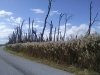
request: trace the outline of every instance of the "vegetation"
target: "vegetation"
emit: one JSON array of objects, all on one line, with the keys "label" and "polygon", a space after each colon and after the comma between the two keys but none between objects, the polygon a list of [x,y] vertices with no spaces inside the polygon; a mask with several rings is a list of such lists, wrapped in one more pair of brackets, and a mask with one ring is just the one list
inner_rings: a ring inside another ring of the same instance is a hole
[{"label": "vegetation", "polygon": [[[40,32],[38,36],[37,34],[37,30],[33,27],[34,25],[34,18],[31,22],[30,16],[29,19],[29,27],[27,33],[24,32],[23,29],[24,24],[25,20],[23,20],[21,25],[17,26],[13,32],[12,35],[9,36],[9,40],[8,44],[20,43],[31,42],[46,42],[44,41],[48,42],[46,41],[52,41],[56,42],[57,41],[62,41],[60,40],[64,41],[66,38],[65,39],[66,33],[66,25],[69,20],[71,17],[70,15],[65,14],[61,13],[59,16],[58,31],[57,31],[57,27],[55,27],[54,36],[55,37],[51,37],[53,36],[52,32],[53,34],[53,26],[54,28],[53,23],[52,21],[48,22],[48,19],[51,9],[53,0],[48,0],[48,10],[46,15],[45,18],[44,22],[44,26],[41,33]],[[65,21],[64,25],[65,23],[65,28],[63,36],[61,35],[60,28],[61,21],[64,16],[65,17]],[[44,38],[44,34],[47,24],[47,22],[50,26],[50,29],[49,36],[46,37],[48,38]],[[57,36],[56,34],[57,33]]]},{"label": "vegetation", "polygon": [[100,36],[96,35],[92,35],[88,37],[82,37],[79,39],[73,39],[66,42],[48,42],[36,43],[38,42],[30,43],[23,43],[23,44],[21,43],[9,45],[7,45],[7,47],[14,51],[18,52],[22,52],[30,56],[38,58],[37,57],[44,59],[47,59],[51,61],[53,61],[57,63],[63,64],[63,63],[67,65],[74,65],[81,68],[85,68],[90,69],[95,71],[100,72],[100,57],[99,59],[100,55]]},{"label": "vegetation", "polygon": [[[47,14],[45,18],[44,25],[42,32],[41,31],[40,35],[37,35],[37,31],[33,28],[34,22],[34,20],[32,20],[32,24],[30,18],[29,19],[29,26],[28,33],[24,34],[23,35],[23,31],[24,19],[20,26],[16,27],[15,32],[14,30],[12,34],[9,38],[9,41],[7,46],[5,46],[13,51],[20,53],[21,52],[28,55],[29,56],[43,59],[47,59],[47,60],[55,62],[60,64],[73,65],[80,68],[87,69],[99,72],[100,74],[100,35],[98,34],[90,34],[92,25],[93,25],[96,20],[98,14],[97,12],[96,16],[92,22],[91,17],[91,12],[92,3],[90,3],[90,22],[88,30],[85,36],[81,37],[77,37],[77,34],[75,38],[67,39],[65,38],[66,34],[66,25],[68,21],[72,16],[69,16],[65,14],[61,13],[59,17],[58,28],[57,27],[53,27],[53,23],[51,20],[49,24],[50,26],[50,32],[46,39],[43,37],[45,30],[47,22],[51,8],[52,4],[52,0],[47,0],[49,1],[48,10]],[[61,21],[64,16],[65,16],[65,26],[64,35],[62,36],[60,31],[60,27]],[[52,37],[52,29],[55,28],[54,33],[54,37]],[[56,35],[57,33],[57,37]]]}]

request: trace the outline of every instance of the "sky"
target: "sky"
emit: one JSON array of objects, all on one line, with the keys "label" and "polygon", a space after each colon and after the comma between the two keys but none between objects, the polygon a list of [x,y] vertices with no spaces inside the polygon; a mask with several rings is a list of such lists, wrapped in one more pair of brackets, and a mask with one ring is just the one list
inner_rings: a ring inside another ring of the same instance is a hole
[{"label": "sky", "polygon": [[[46,13],[47,13],[48,5],[48,0],[0,0],[0,44],[3,44],[7,42],[8,40],[8,36],[10,36],[16,26],[19,26],[23,20],[25,20],[24,29],[23,27],[23,32],[27,33],[28,23],[28,18],[30,17],[32,21],[34,18],[35,23],[34,24],[34,28],[36,28],[38,33],[40,33],[43,27],[43,25]],[[48,22],[49,24],[52,19],[54,27],[53,29],[53,31],[55,27],[58,27],[58,22],[60,13],[68,14],[66,15],[70,15],[73,17],[68,21],[67,25],[67,29],[66,36],[74,35],[78,34],[79,35],[83,34],[87,31],[89,23],[89,5],[91,1],[93,1],[92,7],[93,5],[92,12],[92,18],[94,18],[97,12],[100,13],[100,0],[57,0],[53,0],[50,14],[48,20]],[[99,32],[100,28],[100,21],[98,21],[93,25],[91,33],[92,32]],[[64,26],[64,18],[63,16],[61,23],[61,28],[60,30],[62,33],[63,36]],[[49,25],[47,24],[45,35],[47,36],[49,32]],[[100,15],[98,15],[97,20],[100,20]]]}]

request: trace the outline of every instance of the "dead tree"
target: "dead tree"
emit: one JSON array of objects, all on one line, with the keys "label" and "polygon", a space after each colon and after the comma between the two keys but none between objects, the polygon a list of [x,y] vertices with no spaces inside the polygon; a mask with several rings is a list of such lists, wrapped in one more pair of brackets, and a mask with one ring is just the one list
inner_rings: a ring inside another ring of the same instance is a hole
[{"label": "dead tree", "polygon": [[30,41],[30,37],[31,33],[30,25],[31,21],[30,20],[30,16],[29,19],[29,24],[28,35],[28,41]]},{"label": "dead tree", "polygon": [[32,35],[33,33],[34,27],[33,29],[34,20],[32,20]]},{"label": "dead tree", "polygon": [[33,28],[34,20],[32,22],[32,39],[34,40],[31,40],[36,42],[37,40],[37,34],[36,29]]},{"label": "dead tree", "polygon": [[44,25],[41,35],[41,41],[43,41],[43,37],[46,26],[48,17],[50,13],[52,4],[52,0],[47,0],[49,1],[48,10],[48,11],[45,18]]},{"label": "dead tree", "polygon": [[18,40],[17,38],[18,42],[17,40],[18,44],[20,41],[20,26],[18,26],[17,28],[17,32]]},{"label": "dead tree", "polygon": [[24,33],[23,41],[24,43],[27,42],[28,38],[27,37],[27,33]]},{"label": "dead tree", "polygon": [[62,35],[60,30],[60,40],[62,40]]},{"label": "dead tree", "polygon": [[13,30],[12,39],[13,43],[16,43],[16,35],[14,31]]},{"label": "dead tree", "polygon": [[22,40],[23,38],[22,37],[23,33],[22,35],[22,29],[24,24],[24,20],[23,19],[21,26],[19,28],[19,42],[20,42],[24,41]]},{"label": "dead tree", "polygon": [[16,27],[14,31],[14,33],[16,36],[16,42],[21,43],[19,42],[23,42],[23,36],[22,38],[23,32],[22,34],[23,31],[22,30],[24,22],[24,20],[23,20],[21,25]]},{"label": "dead tree", "polygon": [[56,32],[56,28],[55,26],[54,35],[54,43],[55,41]]},{"label": "dead tree", "polygon": [[32,20],[32,30],[31,33],[32,31],[31,36],[32,41],[34,41],[34,27],[33,29],[34,20]]},{"label": "dead tree", "polygon": [[50,26],[50,30],[49,37],[49,41],[52,41],[52,34],[53,24],[51,20]]},{"label": "dead tree", "polygon": [[46,35],[45,43],[46,42],[50,41],[49,40],[48,36]]},{"label": "dead tree", "polygon": [[68,20],[73,16],[67,16],[69,15],[65,14],[65,27],[64,34],[62,39],[64,42],[65,39],[66,31],[66,27]]},{"label": "dead tree", "polygon": [[60,28],[60,24],[63,16],[65,15],[61,13],[59,17],[59,22],[58,29],[57,40],[58,42],[59,40],[59,35],[60,31],[59,33]]},{"label": "dead tree", "polygon": [[7,43],[12,44],[16,43],[16,32],[14,30],[11,36],[9,36],[9,42]]},{"label": "dead tree", "polygon": [[19,42],[18,37],[19,39],[19,30],[18,25],[15,30],[16,32],[16,42],[18,43]]},{"label": "dead tree", "polygon": [[8,44],[12,44],[12,40],[11,36],[8,36],[8,41],[9,39]]},{"label": "dead tree", "polygon": [[25,42],[29,41],[28,40],[28,36],[26,32],[25,35],[24,39],[25,37]]},{"label": "dead tree", "polygon": [[90,34],[92,25],[97,21],[96,19],[98,15],[98,12],[96,15],[92,20],[92,2],[91,0],[90,7],[90,20],[88,21],[90,21],[88,30],[86,36],[89,36]]}]

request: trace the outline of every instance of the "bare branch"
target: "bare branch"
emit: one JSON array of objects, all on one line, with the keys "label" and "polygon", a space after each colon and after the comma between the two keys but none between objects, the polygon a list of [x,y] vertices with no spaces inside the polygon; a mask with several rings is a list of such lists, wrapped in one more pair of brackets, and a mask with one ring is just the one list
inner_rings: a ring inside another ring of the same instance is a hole
[{"label": "bare branch", "polygon": [[98,12],[94,18],[93,22],[91,24],[93,25],[97,20],[96,19],[98,15]]},{"label": "bare branch", "polygon": [[55,38],[56,32],[56,28],[55,26],[54,35],[54,41],[55,43]]},{"label": "bare branch", "polygon": [[73,15],[67,16],[69,15],[65,14],[65,28],[63,38],[62,40],[64,41],[66,32],[66,25],[69,19],[70,20],[72,16]]},{"label": "bare branch", "polygon": [[44,25],[41,35],[41,41],[43,41],[43,37],[46,26],[48,17],[50,13],[52,4],[52,0],[47,0],[49,1],[48,10],[48,11],[45,18]]},{"label": "bare branch", "polygon": [[96,22],[96,19],[98,15],[98,12],[92,21],[92,2],[91,0],[90,7],[90,21],[88,30],[86,36],[89,36],[90,34],[92,25]]},{"label": "bare branch", "polygon": [[58,30],[57,41],[59,41],[59,35],[60,31],[59,33],[60,28],[60,24],[63,16],[65,15],[61,13],[59,17],[59,21]]}]

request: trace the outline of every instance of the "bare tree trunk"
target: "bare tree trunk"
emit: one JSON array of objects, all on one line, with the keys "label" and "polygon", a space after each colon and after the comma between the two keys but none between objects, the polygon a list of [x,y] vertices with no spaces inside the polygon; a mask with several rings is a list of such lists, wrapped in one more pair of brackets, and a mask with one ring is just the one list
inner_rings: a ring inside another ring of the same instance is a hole
[{"label": "bare tree trunk", "polygon": [[32,20],[32,35],[33,33],[34,27],[33,29],[34,20]]},{"label": "bare tree trunk", "polygon": [[45,18],[44,25],[41,35],[41,41],[43,41],[43,37],[46,26],[48,17],[51,9],[52,4],[52,0],[47,0],[49,1],[48,10],[47,14]]},{"label": "bare tree trunk", "polygon": [[37,35],[36,31],[33,27],[34,19],[32,22],[32,36],[35,35],[34,39],[35,38],[34,40],[36,43],[37,39]]},{"label": "bare tree trunk", "polygon": [[91,0],[90,7],[90,21],[88,30],[86,36],[89,36],[90,34],[92,25],[94,24],[98,15],[98,12],[92,21],[92,2]]},{"label": "bare tree trunk", "polygon": [[24,20],[23,20],[21,25],[19,29],[21,30],[19,30],[20,34],[20,38],[19,41],[22,42],[22,37],[23,33],[22,35],[22,29],[24,22]]},{"label": "bare tree trunk", "polygon": [[55,26],[54,37],[54,43],[55,41],[56,32],[56,28]]},{"label": "bare tree trunk", "polygon": [[32,43],[34,41],[33,36],[34,36],[33,32],[34,34],[34,27],[33,29],[34,20],[32,20],[32,29],[31,33],[32,31],[31,35]]},{"label": "bare tree trunk", "polygon": [[68,21],[72,16],[65,15],[65,27],[64,34],[62,40],[64,41],[65,40],[66,30],[66,25]]},{"label": "bare tree trunk", "polygon": [[16,44],[16,35],[14,31],[13,32],[12,38],[14,44],[15,42]]},{"label": "bare tree trunk", "polygon": [[20,25],[18,28],[18,44],[20,41],[20,31],[19,33],[20,29]]},{"label": "bare tree trunk", "polygon": [[30,35],[31,31],[30,26],[30,16],[29,19],[29,24],[28,35],[28,41],[30,41]]},{"label": "bare tree trunk", "polygon": [[58,30],[57,41],[59,41],[59,33],[61,20],[64,14],[61,13],[59,17],[59,21]]},{"label": "bare tree trunk", "polygon": [[91,35],[90,34],[92,23],[91,24],[92,19],[91,21],[92,9],[92,1],[90,4],[90,21],[88,30],[87,35]]},{"label": "bare tree trunk", "polygon": [[49,41],[52,41],[52,32],[53,24],[51,20],[50,28],[49,39]]},{"label": "bare tree trunk", "polygon": [[62,35],[60,31],[60,40],[62,40]]},{"label": "bare tree trunk", "polygon": [[16,27],[16,41],[18,44],[18,27]]}]

